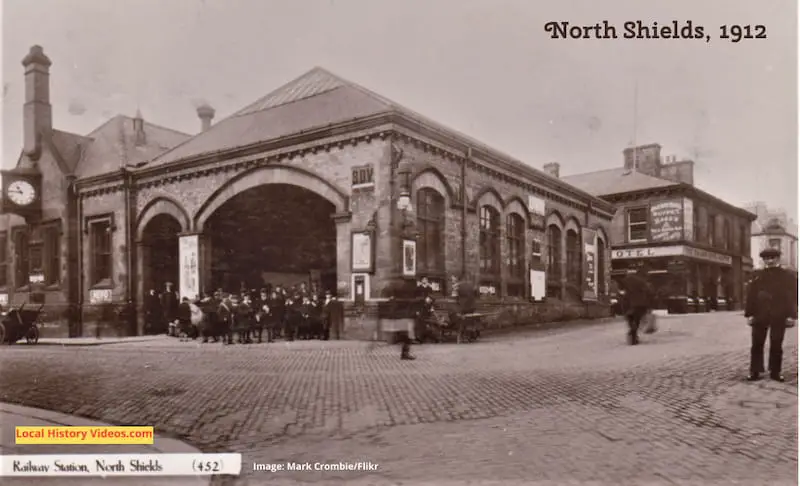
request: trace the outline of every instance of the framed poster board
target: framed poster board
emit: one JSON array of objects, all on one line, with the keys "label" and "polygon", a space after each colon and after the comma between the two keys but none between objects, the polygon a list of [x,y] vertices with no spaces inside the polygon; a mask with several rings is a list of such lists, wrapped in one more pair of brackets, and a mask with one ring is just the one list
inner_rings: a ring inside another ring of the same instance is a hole
[{"label": "framed poster board", "polygon": [[402,273],[404,277],[416,277],[416,272],[417,259],[416,254],[416,240],[403,240],[402,253],[403,256],[402,261]]},{"label": "framed poster board", "polygon": [[368,232],[353,232],[351,238],[351,261],[352,271],[359,273],[372,273],[374,268],[373,234]]}]

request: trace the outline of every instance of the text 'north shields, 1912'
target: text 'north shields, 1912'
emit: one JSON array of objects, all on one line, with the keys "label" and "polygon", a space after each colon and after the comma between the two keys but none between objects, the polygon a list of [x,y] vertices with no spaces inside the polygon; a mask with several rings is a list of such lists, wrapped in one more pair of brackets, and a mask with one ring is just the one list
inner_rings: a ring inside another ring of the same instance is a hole
[{"label": "text 'north shields, 1912'", "polygon": [[544,24],[544,31],[553,39],[637,39],[641,40],[656,39],[676,39],[703,40],[707,43],[715,37],[733,43],[738,43],[748,39],[767,39],[767,30],[765,26],[760,24],[720,24],[715,32],[691,20],[662,22],[636,20],[615,24],[607,20],[603,20],[594,24],[577,24],[566,21],[551,21]]}]

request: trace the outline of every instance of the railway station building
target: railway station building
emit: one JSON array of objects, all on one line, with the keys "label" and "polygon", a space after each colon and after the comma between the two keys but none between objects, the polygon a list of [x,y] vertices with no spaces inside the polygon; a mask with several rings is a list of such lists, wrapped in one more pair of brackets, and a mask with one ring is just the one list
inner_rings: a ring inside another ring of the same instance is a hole
[{"label": "railway station building", "polygon": [[480,307],[492,311],[494,326],[606,314],[611,264],[609,238],[614,204],[439,124],[321,68],[315,68],[215,123],[211,106],[197,107],[199,133],[183,133],[151,123],[142,116],[115,116],[89,134],[81,135],[54,128],[50,95],[51,60],[35,45],[23,60],[26,91],[23,110],[24,138],[18,161],[3,173],[3,215],[0,219],[0,305],[43,305],[47,320],[42,336],[141,335],[144,294],[172,281],[181,296],[192,298],[220,288],[228,291],[307,282],[335,291],[345,303],[344,337],[355,339],[371,338],[377,326],[376,303],[387,298],[394,281],[429,281],[442,303],[450,297],[450,276],[473,279],[480,292]]}]

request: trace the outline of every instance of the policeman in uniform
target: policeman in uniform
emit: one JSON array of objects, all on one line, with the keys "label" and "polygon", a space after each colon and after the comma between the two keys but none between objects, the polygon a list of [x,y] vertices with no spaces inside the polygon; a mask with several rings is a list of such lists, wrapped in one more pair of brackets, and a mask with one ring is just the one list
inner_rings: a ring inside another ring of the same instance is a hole
[{"label": "policeman in uniform", "polygon": [[780,266],[780,249],[768,248],[759,253],[764,263],[764,268],[756,272],[748,287],[744,314],[752,330],[751,359],[749,381],[758,381],[764,370],[764,346],[768,333],[770,338],[770,346],[768,359],[770,378],[775,381],[783,382],[784,378],[781,374],[783,352],[782,347],[786,328],[795,326],[797,318],[797,276]]}]

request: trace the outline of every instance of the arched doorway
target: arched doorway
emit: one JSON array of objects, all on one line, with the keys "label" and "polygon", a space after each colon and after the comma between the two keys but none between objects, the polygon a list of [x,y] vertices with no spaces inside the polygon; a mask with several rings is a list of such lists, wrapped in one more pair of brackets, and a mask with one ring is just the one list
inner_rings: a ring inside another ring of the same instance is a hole
[{"label": "arched doorway", "polygon": [[293,184],[272,183],[249,188],[240,192],[226,201],[213,212],[203,226],[211,247],[211,288],[232,292],[262,288],[268,285],[290,286],[302,283],[316,284],[321,288],[335,290],[337,257],[336,228],[332,215],[337,211],[335,205],[315,192]]},{"label": "arched doorway", "polygon": [[173,289],[177,289],[179,275],[178,236],[181,231],[181,223],[169,214],[162,213],[155,216],[147,223],[142,234],[142,242],[145,250],[143,255],[145,275],[143,275],[144,289],[146,293],[153,289],[159,292],[163,291],[167,282],[173,283]]}]

